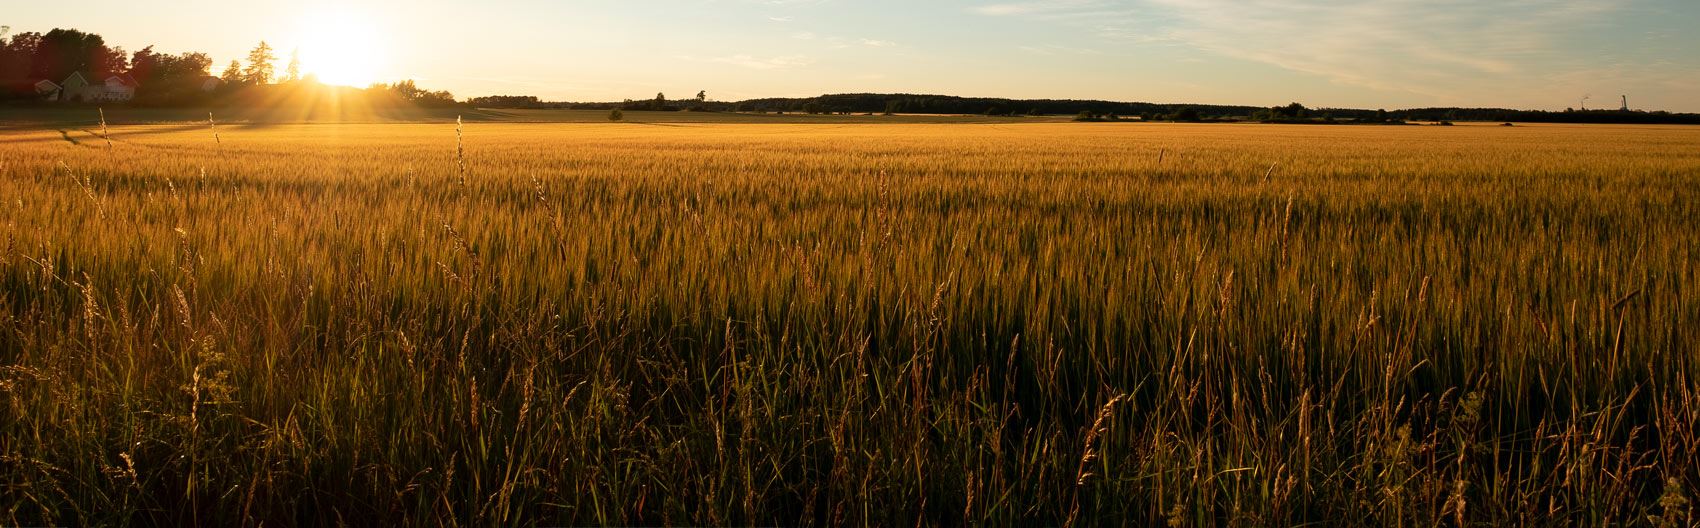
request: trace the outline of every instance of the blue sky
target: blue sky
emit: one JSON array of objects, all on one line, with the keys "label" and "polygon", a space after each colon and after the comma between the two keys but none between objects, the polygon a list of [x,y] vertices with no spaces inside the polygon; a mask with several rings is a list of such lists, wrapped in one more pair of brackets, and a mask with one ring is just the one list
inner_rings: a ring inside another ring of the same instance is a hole
[{"label": "blue sky", "polygon": [[337,35],[358,31],[383,49],[350,53],[377,79],[416,78],[426,87],[448,89],[459,95],[530,94],[553,100],[607,100],[651,97],[659,90],[679,99],[705,89],[716,100],[863,91],[1271,105],[1297,101],[1313,106],[1396,107],[1456,105],[1559,109],[1576,106],[1588,95],[1590,107],[1616,107],[1621,93],[1637,108],[1700,111],[1700,14],[1695,0],[1023,0],[1000,1],[798,0],[587,0],[274,2],[87,0],[76,5],[20,1],[0,14],[0,23],[17,31],[72,27],[98,33],[131,51],[153,43],[158,51],[206,51],[222,66],[263,38],[282,50],[337,48]]}]

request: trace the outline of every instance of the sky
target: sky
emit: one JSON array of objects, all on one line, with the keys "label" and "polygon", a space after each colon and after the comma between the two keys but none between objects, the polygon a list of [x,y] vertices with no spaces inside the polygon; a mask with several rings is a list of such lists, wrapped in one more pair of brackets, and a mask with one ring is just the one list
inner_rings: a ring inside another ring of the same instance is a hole
[{"label": "sky", "polygon": [[19,32],[63,27],[98,33],[131,52],[149,45],[162,52],[203,51],[215,57],[215,74],[263,38],[280,51],[280,66],[292,50],[302,49],[304,66],[350,83],[413,78],[424,88],[450,90],[459,97],[534,94],[546,100],[593,101],[652,98],[658,91],[680,100],[704,91],[714,100],[867,92],[1275,106],[1297,101],[1313,107],[1396,108],[1436,106],[1483,106],[1546,109],[1618,107],[1623,94],[1634,108],[1700,112],[1700,4],[1694,0],[655,0],[488,0],[471,2],[370,0],[273,2],[213,0],[85,0],[76,4],[8,1],[0,22]]}]

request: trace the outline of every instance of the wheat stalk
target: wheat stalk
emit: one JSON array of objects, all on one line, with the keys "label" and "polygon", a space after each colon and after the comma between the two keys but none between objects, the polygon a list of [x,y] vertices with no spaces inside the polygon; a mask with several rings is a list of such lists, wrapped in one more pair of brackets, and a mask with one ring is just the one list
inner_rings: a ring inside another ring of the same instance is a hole
[{"label": "wheat stalk", "polygon": [[109,150],[113,147],[110,137],[107,122],[104,116],[104,112],[103,108],[96,108],[99,115],[102,139],[103,137]]},{"label": "wheat stalk", "polygon": [[219,153],[222,154],[222,142],[217,129],[216,122],[213,117],[213,113],[209,111],[208,114],[208,123],[218,149]]},{"label": "wheat stalk", "polygon": [[1116,405],[1120,403],[1125,399],[1127,395],[1116,395],[1103,405],[1092,425],[1088,430],[1083,442],[1083,453],[1078,465],[1076,482],[1077,486],[1083,486],[1096,474],[1088,467],[1099,458],[1098,440],[1108,429],[1108,422]]},{"label": "wheat stalk", "polygon": [[461,116],[457,115],[456,122],[457,125],[455,130],[457,142],[456,157],[457,168],[459,177],[459,184],[463,186],[466,184],[466,167],[464,147],[464,124]]}]

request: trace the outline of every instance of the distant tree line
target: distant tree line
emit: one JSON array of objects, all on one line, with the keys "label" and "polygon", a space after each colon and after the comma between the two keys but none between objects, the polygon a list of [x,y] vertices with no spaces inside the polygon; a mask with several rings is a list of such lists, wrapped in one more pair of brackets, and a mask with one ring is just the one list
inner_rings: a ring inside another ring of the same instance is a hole
[{"label": "distant tree line", "polygon": [[894,94],[835,94],[809,98],[772,98],[748,100],[737,103],[745,111],[773,112],[777,111],[796,112],[843,113],[1025,115],[1076,115],[1085,111],[1100,116],[1150,117],[1154,119],[1188,109],[1205,116],[1248,115],[1255,107],[1190,104],[1160,104],[1137,102],[1118,102],[1095,100],[1078,100],[979,98],[935,95]]},{"label": "distant tree line", "polygon": [[928,114],[968,114],[1006,116],[1035,115],[1073,115],[1084,110],[1099,115],[1112,115],[1158,119],[1186,110],[1210,116],[1248,115],[1256,107],[1135,103],[1070,100],[1020,100],[929,95],[891,94],[840,94],[806,98],[767,98],[730,102],[709,100],[700,93],[698,98],[684,101],[668,100],[663,93],[652,99],[627,99],[620,102],[546,102],[532,96],[491,96],[468,99],[470,105],[492,108],[573,109],[588,110],[667,111],[693,110],[727,112],[829,114],[892,114],[905,113]]},{"label": "distant tree line", "polygon": [[616,110],[629,111],[663,111],[668,112],[687,111],[729,112],[742,110],[738,103],[721,102],[709,100],[706,91],[699,91],[695,98],[684,100],[671,100],[663,93],[658,93],[655,97],[646,99],[628,99],[618,102],[553,102],[543,101],[535,96],[500,95],[475,97],[467,100],[467,104],[481,108],[526,109]]},{"label": "distant tree line", "polygon": [[1133,121],[1162,121],[1185,122],[1230,122],[1238,120],[1229,116],[1205,116],[1199,113],[1197,109],[1190,107],[1181,107],[1174,111],[1167,113],[1161,113],[1149,112],[1135,116],[1125,116],[1115,113],[1101,113],[1090,111],[1082,111],[1075,116],[1074,121],[1081,122],[1110,122]]},{"label": "distant tree line", "polygon": [[1552,123],[1621,124],[1700,124],[1700,114],[1688,113],[1674,113],[1665,111],[1613,110],[1580,110],[1550,111],[1485,108],[1423,108],[1403,110],[1392,113],[1400,118],[1413,121],[1468,121]]},{"label": "distant tree line", "polygon": [[527,109],[537,109],[548,108],[547,104],[542,102],[535,96],[514,96],[499,95],[495,96],[489,96],[475,97],[468,99],[467,103],[474,106],[488,108]]},{"label": "distant tree line", "polygon": [[1037,115],[1075,116],[1076,121],[1147,121],[1224,122],[1248,121],[1303,124],[1397,124],[1413,121],[1459,121],[1597,123],[1700,124],[1700,114],[1611,110],[1567,111],[1559,112],[1501,109],[1427,108],[1389,111],[1384,109],[1310,108],[1298,103],[1272,107],[1194,104],[1170,104],[1084,100],[976,98],[936,95],[892,94],[863,94],[835,94],[804,98],[767,98],[730,102],[706,101],[668,101],[665,97],[617,102],[544,102],[533,96],[495,96],[470,99],[468,104],[492,108],[571,109],[590,110],[663,111],[693,110],[735,112],[830,114],[962,114],[1006,116]]},{"label": "distant tree line", "polygon": [[423,106],[436,107],[454,106],[458,104],[451,92],[445,91],[432,91],[419,88],[413,80],[404,80],[392,84],[376,83],[366,89],[370,92],[384,93],[399,100]]},{"label": "distant tree line", "polygon": [[1284,106],[1274,107],[1253,112],[1249,119],[1269,123],[1354,123],[1399,124],[1410,122],[1447,122],[1460,121],[1494,122],[1565,123],[1626,124],[1700,124],[1700,114],[1629,110],[1594,110],[1580,111],[1569,109],[1562,111],[1518,110],[1494,108],[1425,108],[1388,111],[1384,109],[1373,110],[1332,108],[1310,109],[1297,102]]},{"label": "distant tree line", "polygon": [[[292,92],[325,88],[310,75],[303,75],[299,55],[292,52],[282,74],[275,69],[279,58],[275,49],[263,40],[247,54],[246,63],[233,59],[216,78],[211,74],[214,60],[203,52],[165,53],[148,46],[132,54],[120,47],[109,46],[101,35],[70,29],[54,29],[45,33],[27,32],[8,35],[10,28],[0,27],[0,102],[31,104],[43,103],[49,97],[35,86],[43,80],[59,84],[79,72],[91,83],[100,83],[110,76],[125,76],[135,85],[135,94],[127,103],[140,106],[225,105],[262,105],[289,100]],[[410,79],[391,84],[375,84],[357,92],[375,103],[445,106],[458,104],[450,92],[421,89]]]}]

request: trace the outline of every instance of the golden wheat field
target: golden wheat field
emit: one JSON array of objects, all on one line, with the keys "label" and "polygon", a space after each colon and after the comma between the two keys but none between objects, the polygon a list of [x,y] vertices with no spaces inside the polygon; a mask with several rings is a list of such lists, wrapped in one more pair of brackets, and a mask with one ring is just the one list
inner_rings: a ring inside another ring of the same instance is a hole
[{"label": "golden wheat field", "polygon": [[0,524],[351,525],[1176,525],[1691,525],[1700,496],[1700,128],[1604,126],[1429,127],[1130,124],[467,124],[456,124],[170,125],[0,131]]}]

